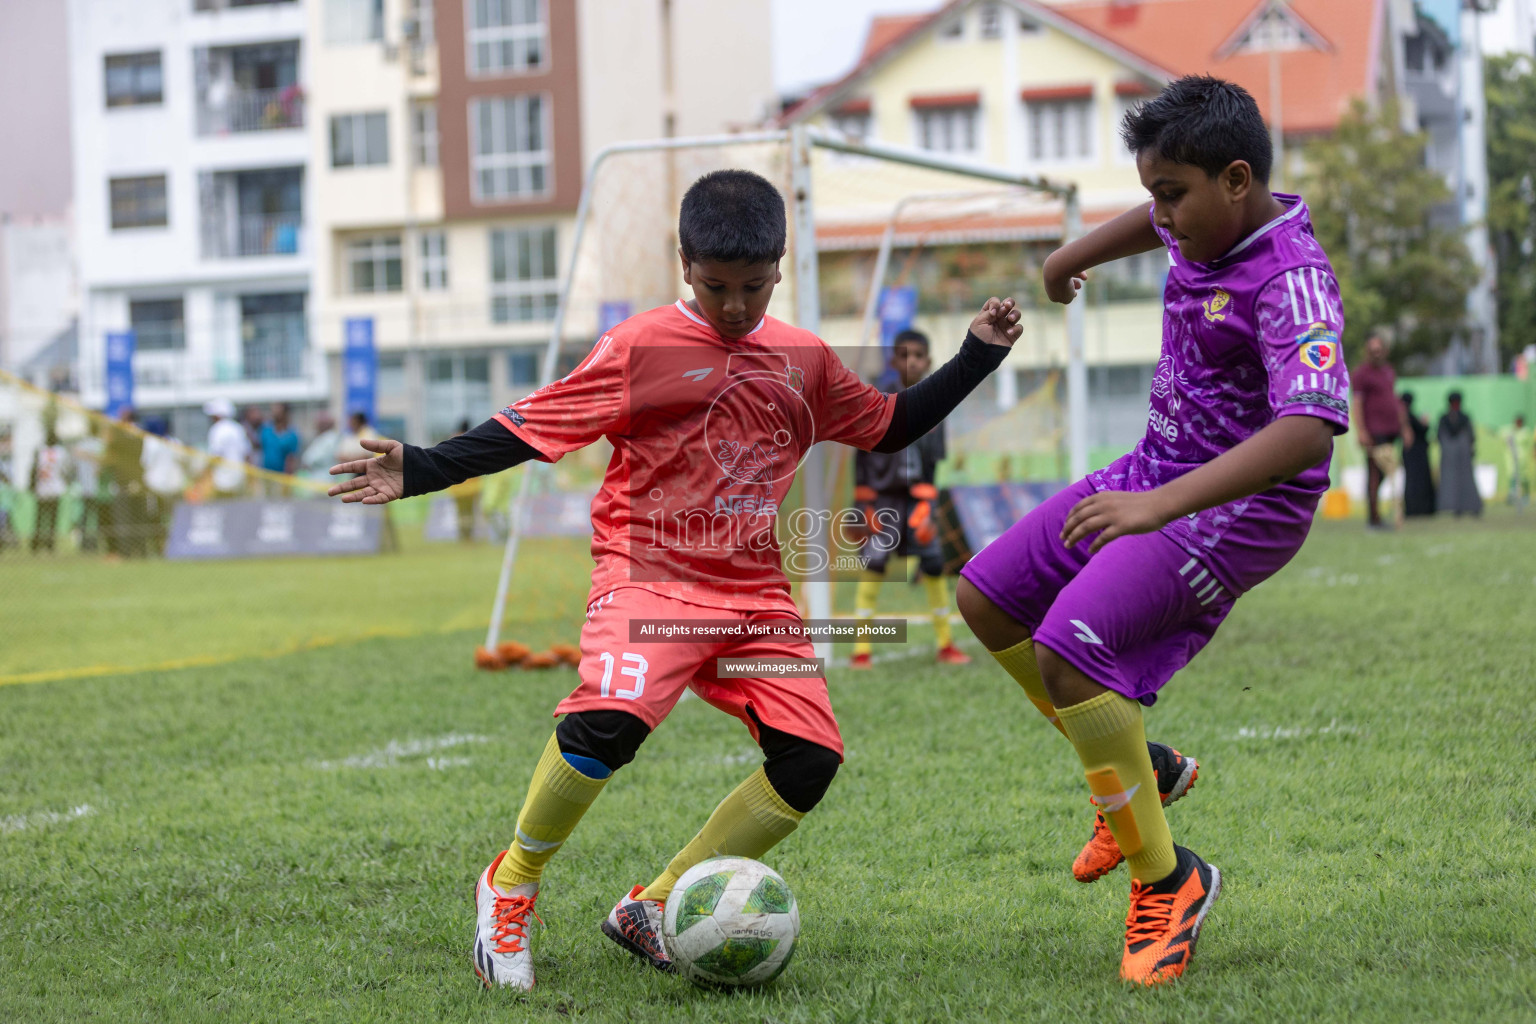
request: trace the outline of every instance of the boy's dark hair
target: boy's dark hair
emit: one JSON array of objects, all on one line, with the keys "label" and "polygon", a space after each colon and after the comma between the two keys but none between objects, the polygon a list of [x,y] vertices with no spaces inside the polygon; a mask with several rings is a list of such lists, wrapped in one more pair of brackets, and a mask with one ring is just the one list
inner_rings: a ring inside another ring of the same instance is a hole
[{"label": "boy's dark hair", "polygon": [[1252,96],[1238,85],[1209,76],[1186,76],[1172,83],[1157,96],[1127,113],[1121,125],[1121,138],[1135,154],[1150,150],[1169,161],[1197,166],[1213,179],[1234,161],[1247,161],[1257,182],[1268,183],[1274,157],[1269,130]]},{"label": "boy's dark hair", "polygon": [[892,349],[904,343],[912,343],[920,345],[925,353],[931,353],[930,339],[922,332],[911,328],[900,331],[892,340]]},{"label": "boy's dark hair", "polygon": [[683,254],[690,262],[701,259],[722,262],[760,263],[777,261],[785,252],[787,236],[785,204],[781,194],[768,180],[750,170],[728,169],[707,173],[692,184],[682,199],[679,221],[679,241]]}]

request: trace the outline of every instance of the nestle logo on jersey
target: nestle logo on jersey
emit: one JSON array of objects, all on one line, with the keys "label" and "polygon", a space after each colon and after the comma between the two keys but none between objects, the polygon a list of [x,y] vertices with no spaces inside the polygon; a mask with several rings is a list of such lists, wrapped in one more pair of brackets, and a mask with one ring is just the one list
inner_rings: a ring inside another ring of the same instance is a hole
[{"label": "nestle logo on jersey", "polygon": [[714,511],[718,514],[723,513],[735,515],[746,514],[754,514],[777,515],[778,505],[773,499],[750,495],[716,495],[714,501]]},{"label": "nestle logo on jersey", "polygon": [[1149,412],[1149,428],[1151,432],[1169,441],[1176,441],[1179,437],[1179,430],[1176,420],[1152,408]]}]

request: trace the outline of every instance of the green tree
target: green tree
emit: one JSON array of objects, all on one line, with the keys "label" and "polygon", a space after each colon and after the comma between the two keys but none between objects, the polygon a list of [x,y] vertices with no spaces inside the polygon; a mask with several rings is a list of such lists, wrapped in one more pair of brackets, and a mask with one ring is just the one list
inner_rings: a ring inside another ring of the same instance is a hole
[{"label": "green tree", "polygon": [[1476,280],[1476,269],[1459,232],[1431,225],[1431,209],[1453,197],[1442,176],[1425,167],[1425,135],[1401,131],[1399,113],[1391,103],[1374,110],[1358,99],[1332,136],[1315,141],[1307,149],[1306,191],[1317,237],[1329,255],[1338,277],[1347,325],[1345,347],[1352,363],[1371,328],[1390,328],[1395,339],[1393,361],[1440,353],[1463,327],[1467,293]]},{"label": "green tree", "polygon": [[1498,261],[1497,296],[1501,350],[1506,357],[1536,342],[1536,180],[1536,72],[1529,57],[1514,54],[1489,58],[1485,68],[1487,115],[1487,152],[1490,187],[1489,230]]}]

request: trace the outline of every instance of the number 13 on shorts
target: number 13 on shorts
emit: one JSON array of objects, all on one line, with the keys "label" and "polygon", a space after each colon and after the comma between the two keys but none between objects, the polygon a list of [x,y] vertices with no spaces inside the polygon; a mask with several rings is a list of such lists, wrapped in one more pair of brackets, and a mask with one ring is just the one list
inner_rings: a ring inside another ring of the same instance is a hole
[{"label": "number 13 on shorts", "polygon": [[[645,674],[649,667],[646,659],[638,653],[627,652],[622,655],[623,664],[619,670],[621,675],[630,676],[635,680],[632,688],[620,687],[613,691],[613,697],[632,700],[639,698],[644,692]],[[609,697],[615,661],[614,654],[604,651],[597,655],[603,664],[603,673],[600,685],[600,696],[604,698]]]}]

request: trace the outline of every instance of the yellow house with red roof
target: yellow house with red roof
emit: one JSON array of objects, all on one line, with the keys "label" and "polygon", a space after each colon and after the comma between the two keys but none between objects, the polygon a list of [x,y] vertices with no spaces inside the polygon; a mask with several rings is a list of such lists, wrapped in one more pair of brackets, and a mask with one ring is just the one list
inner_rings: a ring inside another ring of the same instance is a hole
[{"label": "yellow house with red roof", "polygon": [[[862,139],[916,148],[1078,185],[1089,228],[1145,200],[1132,158],[1118,138],[1118,123],[1129,108],[1180,75],[1209,72],[1247,87],[1268,118],[1277,114],[1288,144],[1332,130],[1353,99],[1398,92],[1393,24],[1407,0],[953,0],[926,14],[874,18],[855,67],[784,111],[781,123],[808,123]],[[923,305],[916,325],[929,331],[941,358],[961,335],[975,296],[961,294],[967,277],[1003,285],[1000,261],[1027,292],[1037,262],[1061,240],[1061,211],[1042,202],[1038,208],[958,217],[937,213],[898,228],[897,244],[914,248],[946,246],[959,264],[919,279]],[[840,156],[822,153],[816,201],[827,310],[822,331],[832,343],[858,344],[862,319],[855,312],[868,289],[875,249],[897,198],[933,187],[924,173],[866,162],[838,174]],[[1160,265],[1149,255],[1102,269],[1103,286],[1091,296],[1086,345],[1090,365],[1115,368],[1094,398],[1096,416],[1113,391],[1136,396],[1121,433],[1135,438],[1144,415],[1145,387],[1160,349]],[[1065,334],[1059,309],[1038,308],[1010,362],[1024,376],[1065,361]],[[1122,442],[1099,431],[1099,444]]]}]

